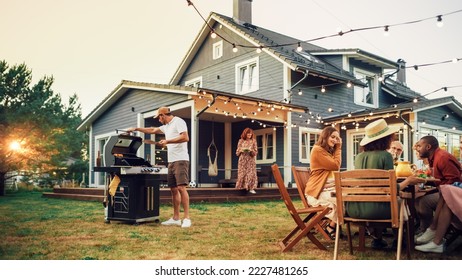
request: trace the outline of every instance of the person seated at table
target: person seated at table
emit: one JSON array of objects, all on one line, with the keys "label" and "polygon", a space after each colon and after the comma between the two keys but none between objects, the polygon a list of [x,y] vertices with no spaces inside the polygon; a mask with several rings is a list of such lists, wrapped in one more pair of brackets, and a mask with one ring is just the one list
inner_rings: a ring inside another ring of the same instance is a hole
[{"label": "person seated at table", "polygon": [[[421,138],[415,145],[420,158],[424,159],[428,159],[429,165],[432,171],[432,176],[440,180],[439,185],[449,185],[460,180],[461,176],[461,165],[455,157],[447,151],[440,149],[438,140],[433,136],[428,135]],[[416,244],[426,244],[435,237],[435,231],[430,228],[433,219],[433,215],[436,210],[440,194],[438,193],[433,193],[421,197],[417,199],[415,204],[416,212],[420,222],[419,230],[421,233],[416,236]]]},{"label": "person seated at table", "polygon": [[392,155],[394,161],[394,165],[397,165],[397,163],[399,160],[403,152],[403,146],[401,142],[397,140],[396,141],[392,141],[391,145],[390,143],[390,147],[387,151]]},{"label": "person seated at table", "polygon": [[331,239],[335,239],[336,219],[337,221],[336,198],[332,194],[335,190],[335,185],[333,171],[339,171],[341,164],[341,155],[342,139],[341,139],[338,131],[332,126],[327,126],[322,131],[318,139],[311,152],[310,161],[310,176],[308,182],[306,183],[305,194],[308,204],[312,206],[320,206],[320,205],[329,207],[332,210],[325,216],[331,220],[326,226],[325,230],[329,235]]},{"label": "person seated at table", "polygon": [[[399,129],[399,127],[389,127],[385,120],[381,119],[368,124],[365,128],[365,137],[361,140],[360,144],[365,150],[357,155],[355,161],[355,169],[380,169],[389,170],[394,168],[394,163],[392,155],[387,151],[391,143],[395,138],[395,134]],[[390,204],[381,202],[350,202],[346,204],[346,211],[349,216],[354,218],[377,219],[388,219],[391,215]],[[371,248],[380,249],[388,246],[387,242],[382,239],[383,228],[373,228]],[[424,182],[425,180],[414,176],[410,176],[400,183],[396,183],[400,191],[408,185]]]},{"label": "person seated at table", "polygon": [[435,232],[433,238],[427,243],[416,246],[415,249],[424,252],[443,253],[445,248],[444,237],[451,223],[456,229],[462,230],[462,188],[450,185],[440,185],[440,191],[441,195],[439,198],[438,203],[433,221],[429,228],[430,229]]}]

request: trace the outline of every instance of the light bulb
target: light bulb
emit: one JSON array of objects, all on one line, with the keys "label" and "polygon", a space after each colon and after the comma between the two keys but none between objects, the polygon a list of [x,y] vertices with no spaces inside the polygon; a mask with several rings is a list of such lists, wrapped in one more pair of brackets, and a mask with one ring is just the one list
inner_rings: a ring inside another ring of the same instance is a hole
[{"label": "light bulb", "polygon": [[444,24],[442,20],[442,15],[438,15],[437,18],[437,23],[436,23],[438,27],[443,27]]},{"label": "light bulb", "polygon": [[235,44],[233,44],[233,51],[235,54],[238,50]]},{"label": "light bulb", "polygon": [[213,30],[211,33],[211,38],[214,39],[218,36],[216,34]]},{"label": "light bulb", "polygon": [[389,32],[389,26],[385,26],[384,29],[384,36],[389,36],[390,35]]},{"label": "light bulb", "polygon": [[298,95],[301,96],[303,93],[300,88],[298,91]]},{"label": "light bulb", "polygon": [[321,91],[323,93],[325,93],[326,90],[324,86],[322,86]]},{"label": "light bulb", "polygon": [[300,52],[304,49],[303,48],[302,49],[301,44],[302,43],[298,42],[297,51]]}]

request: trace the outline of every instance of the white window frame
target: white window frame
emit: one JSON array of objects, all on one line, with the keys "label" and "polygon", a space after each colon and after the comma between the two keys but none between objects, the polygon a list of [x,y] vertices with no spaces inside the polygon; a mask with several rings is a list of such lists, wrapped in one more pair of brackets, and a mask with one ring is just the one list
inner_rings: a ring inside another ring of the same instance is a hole
[{"label": "white window frame", "polygon": [[[373,108],[378,108],[378,79],[376,74],[360,69],[355,68],[354,73],[355,77],[364,83],[368,84],[369,79],[371,82],[371,87],[372,87],[369,91],[372,95],[372,103],[365,102],[366,93],[367,89],[361,86],[354,86],[354,103],[360,105]],[[366,80],[363,79],[366,78]]]},{"label": "white window frame", "polygon": [[223,55],[223,41],[221,40],[213,44],[212,49],[212,56],[213,60],[215,60],[221,58]]},{"label": "white window frame", "polygon": [[235,65],[235,90],[236,94],[244,94],[252,92],[259,90],[259,57],[257,57],[252,59],[239,63]]},{"label": "white window frame", "polygon": [[[320,134],[320,129],[300,128],[299,130],[299,162],[309,164],[310,162],[311,151],[314,145],[315,144],[311,145],[310,141],[311,135],[312,133],[314,135],[315,139],[314,143],[316,143],[318,139]],[[306,141],[307,145],[303,146],[303,138],[306,138]],[[306,157],[303,157],[303,152],[305,149],[305,153]]]},{"label": "white window frame", "polygon": [[191,87],[195,87],[197,88],[202,87],[202,76],[198,77],[197,77],[190,80],[185,81],[185,86],[188,87],[188,86]]},{"label": "white window frame", "polygon": [[[93,153],[94,157],[94,161],[91,166],[96,166],[96,160],[98,153],[99,151],[100,153],[101,159],[101,163],[103,166],[104,162],[104,147],[105,146],[101,147],[100,142],[103,141],[107,142],[109,138],[112,134],[108,133],[107,134],[95,135],[94,140],[94,149]],[[103,172],[94,172],[94,185],[97,187],[103,187],[105,186],[104,179],[105,173]],[[101,181],[104,183],[100,184],[100,182]]]},{"label": "white window frame", "polygon": [[[256,163],[259,164],[265,164],[272,163],[276,161],[276,130],[275,132],[273,128],[268,128],[266,129],[255,130],[254,132],[256,140],[257,138],[258,137],[262,137],[262,147],[258,147],[258,140],[257,142],[257,146],[259,153],[257,156]],[[267,155],[268,146],[267,139],[271,136],[273,145],[272,150],[272,154],[270,158],[268,154]]]},{"label": "white window frame", "polygon": [[[352,129],[348,130],[346,135],[347,139],[347,153],[346,158],[347,156],[346,169],[349,170],[354,170],[354,162],[357,154],[359,154],[359,143],[365,135],[365,131],[363,127],[362,129]],[[399,133],[398,137],[399,141],[403,144],[404,149],[401,160],[408,160],[408,151],[406,151],[408,144],[408,137],[407,128],[403,129],[402,125],[398,124],[391,124],[390,127],[395,127],[399,126],[403,133]],[[354,141],[356,136],[359,142],[355,145]]]}]

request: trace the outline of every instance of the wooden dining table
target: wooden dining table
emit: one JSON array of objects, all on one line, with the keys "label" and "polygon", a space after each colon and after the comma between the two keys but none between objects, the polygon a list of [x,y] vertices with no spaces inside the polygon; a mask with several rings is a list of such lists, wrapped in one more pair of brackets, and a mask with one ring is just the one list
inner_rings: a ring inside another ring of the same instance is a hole
[{"label": "wooden dining table", "polygon": [[[409,208],[410,215],[409,216],[409,225],[408,229],[411,237],[410,244],[410,248],[414,250],[415,242],[414,244],[415,226],[416,213],[415,204],[415,200],[426,195],[438,192],[438,188],[436,187],[440,184],[440,179],[429,177],[430,178],[425,178],[427,182],[424,184],[424,188],[419,188],[414,185],[410,185],[403,189],[400,193],[400,197],[407,200],[407,204]],[[399,177],[396,179],[400,182],[404,181],[407,177]]]}]

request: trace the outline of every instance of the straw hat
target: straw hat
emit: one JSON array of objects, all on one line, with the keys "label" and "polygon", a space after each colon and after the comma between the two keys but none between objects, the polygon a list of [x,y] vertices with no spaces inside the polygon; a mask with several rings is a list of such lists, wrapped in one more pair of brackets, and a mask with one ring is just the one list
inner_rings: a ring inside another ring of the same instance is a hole
[{"label": "straw hat", "polygon": [[360,145],[360,146],[364,146],[376,140],[383,138],[399,131],[399,127],[389,127],[385,120],[381,119],[380,119],[368,124],[365,128],[365,137],[361,140]]},{"label": "straw hat", "polygon": [[167,107],[160,107],[157,112],[153,118],[155,119],[159,117],[159,115],[165,115],[170,114],[170,109]]}]

